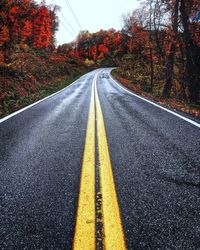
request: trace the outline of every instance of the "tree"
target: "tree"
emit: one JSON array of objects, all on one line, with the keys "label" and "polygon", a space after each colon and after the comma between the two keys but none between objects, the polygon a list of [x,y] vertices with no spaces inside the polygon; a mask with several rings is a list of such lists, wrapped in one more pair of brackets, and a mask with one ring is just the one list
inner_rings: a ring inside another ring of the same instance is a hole
[{"label": "tree", "polygon": [[34,19],[33,25],[34,41],[33,43],[34,47],[39,48],[41,48],[48,47],[50,44],[52,34],[51,27],[51,23],[52,25],[51,19],[48,8],[47,7],[42,5],[36,12]]},{"label": "tree", "polygon": [[178,17],[179,9],[179,5],[180,1],[178,0],[173,0],[171,3],[171,10],[172,18],[171,16],[172,24],[172,29],[170,26],[168,29],[168,33],[170,37],[171,44],[170,45],[169,52],[167,56],[166,67],[166,80],[165,84],[163,88],[162,97],[164,98],[168,98],[170,95],[171,90],[173,82],[173,73],[175,56],[176,50],[176,46],[178,34],[178,22],[179,18]]},{"label": "tree", "polygon": [[[189,100],[192,102],[197,103],[199,96],[199,84],[200,78],[199,74],[200,62],[200,48],[198,43],[195,43],[195,36],[191,34],[192,30],[192,25],[194,28],[194,26],[191,21],[191,16],[193,11],[197,11],[200,7],[200,2],[197,0],[180,0],[180,8],[179,6],[180,13],[183,29],[183,39],[185,47],[186,63],[185,71],[186,79],[187,84],[189,93]],[[195,30],[193,30],[193,33],[195,33]]]},{"label": "tree", "polygon": [[8,49],[14,46],[14,45],[24,43],[30,46],[33,46],[37,48],[45,48],[49,46],[54,40],[54,36],[56,29],[58,25],[56,14],[57,9],[54,5],[53,10],[52,10],[43,3],[39,5],[32,0],[19,0],[17,1],[13,0],[1,2],[0,7],[0,19],[1,23],[0,30],[0,46],[3,46]]}]

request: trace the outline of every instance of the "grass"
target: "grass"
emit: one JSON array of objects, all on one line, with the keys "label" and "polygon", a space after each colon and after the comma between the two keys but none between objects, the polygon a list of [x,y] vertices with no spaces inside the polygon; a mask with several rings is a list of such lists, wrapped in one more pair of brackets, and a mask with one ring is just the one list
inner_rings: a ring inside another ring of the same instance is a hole
[{"label": "grass", "polygon": [[52,81],[52,83],[48,89],[44,89],[40,90],[36,93],[31,93],[26,97],[22,97],[20,96],[16,99],[9,98],[11,99],[4,101],[3,101],[2,105],[0,102],[0,118],[2,118],[18,110],[46,97],[54,93],[59,91],[68,86],[73,82],[79,78],[83,75],[89,71],[84,71],[84,72],[76,76],[64,79],[63,79]]}]

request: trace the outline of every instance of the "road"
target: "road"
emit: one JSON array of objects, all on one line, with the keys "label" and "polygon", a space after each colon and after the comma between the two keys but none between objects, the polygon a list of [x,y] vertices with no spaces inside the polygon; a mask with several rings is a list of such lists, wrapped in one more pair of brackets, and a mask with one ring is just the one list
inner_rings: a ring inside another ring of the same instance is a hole
[{"label": "road", "polygon": [[25,249],[96,249],[102,249],[103,245],[108,249],[200,249],[200,121],[161,108],[136,96],[124,89],[110,78],[101,78],[103,72],[110,72],[110,69],[99,69],[85,75],[70,86],[57,94],[11,117],[0,120],[0,250]]}]

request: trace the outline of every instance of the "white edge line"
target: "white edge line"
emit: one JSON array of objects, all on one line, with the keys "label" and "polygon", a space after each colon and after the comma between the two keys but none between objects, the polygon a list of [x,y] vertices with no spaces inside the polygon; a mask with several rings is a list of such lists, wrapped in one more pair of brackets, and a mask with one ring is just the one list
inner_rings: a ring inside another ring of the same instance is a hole
[{"label": "white edge line", "polygon": [[36,105],[52,97],[60,93],[73,85],[78,81],[79,81],[82,76],[80,77],[75,81],[71,83],[71,84],[64,88],[44,98],[38,101],[23,108],[1,119],[0,118],[0,123],[1,123],[9,119],[14,116],[15,116],[20,113]]},{"label": "white edge line", "polygon": [[198,127],[199,128],[200,128],[200,124],[190,119],[183,116],[168,109],[146,99],[130,91],[124,87],[119,84],[118,82],[113,79],[110,73],[109,71],[109,74],[112,81],[122,89],[126,91],[132,95],[149,103],[155,106],[172,114],[192,124]]}]

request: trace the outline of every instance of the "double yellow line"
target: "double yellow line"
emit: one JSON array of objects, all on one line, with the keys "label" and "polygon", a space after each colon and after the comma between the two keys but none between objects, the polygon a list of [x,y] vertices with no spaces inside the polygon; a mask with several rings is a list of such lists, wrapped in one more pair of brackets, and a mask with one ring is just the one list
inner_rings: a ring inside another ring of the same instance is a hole
[{"label": "double yellow line", "polygon": [[102,197],[102,212],[103,234],[103,248],[115,250],[116,249],[126,249],[125,242],[117,198],[114,182],[111,163],[106,134],[103,115],[96,86],[96,80],[98,75],[95,75],[92,86],[92,91],[89,112],[85,143],[85,146],[83,158],[81,179],[76,225],[73,245],[73,249],[84,250],[91,250],[96,248],[96,227],[95,196],[95,132],[95,117],[97,121],[97,130],[98,148],[99,164],[100,190]]}]

